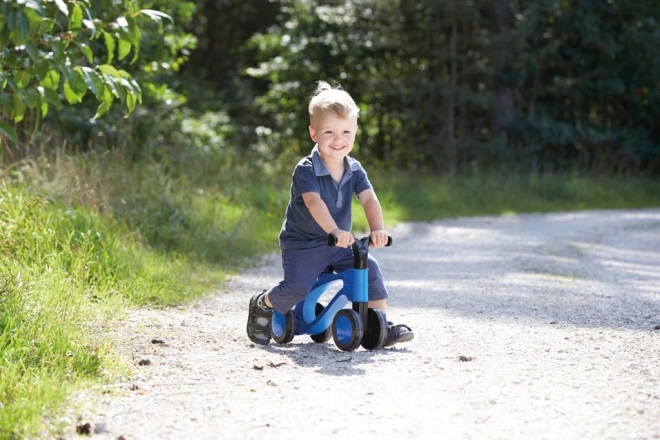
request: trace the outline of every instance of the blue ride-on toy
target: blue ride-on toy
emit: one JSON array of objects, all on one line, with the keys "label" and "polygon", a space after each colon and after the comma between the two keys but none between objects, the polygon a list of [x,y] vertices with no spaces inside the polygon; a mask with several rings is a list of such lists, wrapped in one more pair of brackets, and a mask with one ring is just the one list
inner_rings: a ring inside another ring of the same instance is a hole
[{"label": "blue ride-on toy", "polygon": [[[369,237],[354,240],[353,246],[354,268],[338,273],[324,273],[319,276],[313,285],[310,293],[292,309],[283,314],[274,311],[271,322],[272,338],[278,343],[283,344],[291,342],[294,336],[308,334],[313,341],[320,343],[327,342],[332,337],[337,347],[344,351],[353,351],[361,345],[366,349],[373,350],[382,348],[387,338],[388,326],[384,313],[378,309],[368,308],[368,267]],[[341,279],[343,285],[326,306],[318,302],[331,283]],[[336,243],[336,237],[330,233],[327,244],[333,247]],[[348,302],[352,302],[352,308],[344,308]],[[389,236],[387,246],[392,245],[392,238]]]}]

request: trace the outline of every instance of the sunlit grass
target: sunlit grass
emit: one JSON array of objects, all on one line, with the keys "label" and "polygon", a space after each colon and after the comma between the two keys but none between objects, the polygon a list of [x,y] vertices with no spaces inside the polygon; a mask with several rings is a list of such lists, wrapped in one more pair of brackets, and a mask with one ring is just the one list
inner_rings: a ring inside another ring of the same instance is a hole
[{"label": "sunlit grass", "polygon": [[660,207],[660,182],[653,178],[631,177],[594,177],[555,175],[495,175],[456,177],[439,177],[418,173],[393,175],[389,173],[372,173],[371,180],[376,188],[383,207],[387,223],[392,224],[405,221],[428,221],[437,219],[470,216],[581,210]]}]

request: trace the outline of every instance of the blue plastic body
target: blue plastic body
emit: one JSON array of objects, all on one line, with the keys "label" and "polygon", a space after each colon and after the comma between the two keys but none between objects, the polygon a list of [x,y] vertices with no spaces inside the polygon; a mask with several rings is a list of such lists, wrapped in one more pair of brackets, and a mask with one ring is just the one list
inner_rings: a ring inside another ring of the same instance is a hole
[{"label": "blue plastic body", "polygon": [[[296,335],[310,334],[311,335],[320,333],[330,327],[337,312],[345,307],[348,302],[357,303],[368,303],[368,269],[349,269],[343,272],[334,274],[322,274],[315,282],[308,296],[297,304],[294,309],[296,328]],[[320,314],[316,317],[316,304],[320,298],[326,291],[331,283],[338,280],[342,281],[342,286]],[[274,311],[273,323],[284,321],[284,316]]]},{"label": "blue plastic body", "polygon": [[[353,242],[354,268],[346,270],[340,273],[324,273],[319,276],[313,285],[309,294],[294,307],[295,335],[316,335],[328,329],[332,324],[336,314],[345,307],[348,302],[352,302],[352,309],[358,313],[363,323],[367,323],[368,303],[368,262],[369,236]],[[316,317],[316,305],[321,296],[325,293],[331,283],[339,280],[343,285],[320,314]],[[272,319],[272,330],[275,335],[283,335],[286,330],[287,319],[285,315],[274,311]],[[353,333],[353,326],[347,318],[339,321],[336,330],[337,335],[341,341],[344,334],[349,340]],[[328,235],[328,245],[332,246],[336,245],[336,238],[332,235]],[[386,246],[391,246],[392,240],[390,236]]]}]

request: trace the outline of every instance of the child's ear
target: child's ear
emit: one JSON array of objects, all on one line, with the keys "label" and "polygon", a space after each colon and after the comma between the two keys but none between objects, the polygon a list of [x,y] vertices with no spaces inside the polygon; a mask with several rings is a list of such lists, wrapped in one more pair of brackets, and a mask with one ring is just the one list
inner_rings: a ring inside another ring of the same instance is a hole
[{"label": "child's ear", "polygon": [[311,136],[312,141],[317,142],[316,137],[315,131],[311,125],[309,127],[310,138]]}]

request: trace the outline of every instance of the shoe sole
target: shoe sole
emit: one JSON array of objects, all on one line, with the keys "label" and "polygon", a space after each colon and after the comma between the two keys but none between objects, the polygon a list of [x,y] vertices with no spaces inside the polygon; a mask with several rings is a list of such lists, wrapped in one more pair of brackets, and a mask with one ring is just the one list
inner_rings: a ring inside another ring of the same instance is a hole
[{"label": "shoe sole", "polygon": [[[254,295],[251,299],[249,305],[249,312],[247,326],[246,330],[248,337],[250,341],[256,344],[263,345],[268,345],[271,338],[269,334],[270,332],[270,323],[266,326],[262,326],[258,324],[257,319],[261,317],[253,311],[259,306],[256,303],[256,302],[261,293]],[[267,330],[254,334],[250,334],[250,328],[251,324],[255,328],[267,328]],[[256,315],[253,322],[252,315]],[[258,337],[257,335],[263,336],[264,339]]]},{"label": "shoe sole", "polygon": [[389,347],[399,343],[411,341],[414,337],[414,333],[412,332],[404,332],[406,333],[402,333],[395,338],[391,340],[386,341],[383,347]]}]

